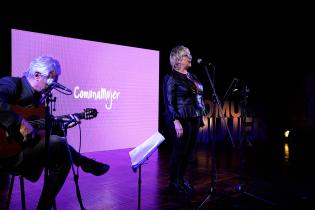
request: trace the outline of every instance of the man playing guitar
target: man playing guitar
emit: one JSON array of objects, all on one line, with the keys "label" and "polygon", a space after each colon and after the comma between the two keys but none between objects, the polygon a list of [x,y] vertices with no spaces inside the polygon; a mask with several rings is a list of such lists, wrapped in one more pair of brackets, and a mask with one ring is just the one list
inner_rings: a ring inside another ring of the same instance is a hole
[{"label": "man playing guitar", "polygon": [[[46,163],[46,154],[44,137],[21,113],[12,108],[17,105],[21,107],[38,106],[42,95],[42,92],[48,88],[47,79],[57,81],[58,77],[61,73],[60,63],[55,59],[47,56],[42,56],[33,60],[29,66],[23,77],[6,77],[0,78],[0,127],[2,134],[6,132],[6,136],[2,135],[0,139],[0,168],[4,168],[10,171],[17,172],[21,174],[30,181],[35,182],[39,179]],[[71,164],[67,143],[63,137],[52,132],[49,139],[49,163],[48,167],[50,172],[42,191],[37,209],[51,209],[54,199],[62,187],[70,170]],[[109,169],[109,165],[95,161],[80,154],[74,148],[70,146],[70,151],[73,163],[77,166],[81,167],[83,171],[99,176],[105,174]],[[25,111],[29,114],[31,111]]]}]

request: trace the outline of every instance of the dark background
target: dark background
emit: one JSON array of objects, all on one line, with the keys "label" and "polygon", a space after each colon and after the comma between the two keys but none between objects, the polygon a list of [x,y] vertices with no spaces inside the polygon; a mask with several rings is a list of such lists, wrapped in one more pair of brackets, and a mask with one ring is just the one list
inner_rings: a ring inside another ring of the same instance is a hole
[{"label": "dark background", "polygon": [[[198,57],[215,65],[215,84],[218,95],[221,99],[234,77],[239,78],[242,84],[250,88],[249,102],[250,108],[255,114],[263,119],[267,127],[270,138],[278,138],[283,129],[290,128],[298,130],[308,137],[314,127],[315,112],[314,108],[315,100],[314,85],[315,81],[314,48],[314,21],[312,10],[308,5],[284,4],[260,4],[236,3],[223,6],[218,6],[207,4],[182,2],[176,5],[157,5],[150,3],[135,6],[131,4],[113,8],[106,5],[83,6],[80,10],[73,7],[65,8],[61,5],[39,5],[39,9],[27,9],[20,5],[21,10],[17,12],[10,9],[0,14],[0,44],[1,48],[0,69],[1,76],[10,75],[11,64],[10,33],[11,28],[55,35],[157,50],[160,50],[160,116],[164,110],[162,92],[162,78],[170,70],[169,59],[169,52],[175,46],[181,44],[190,48],[193,58],[193,71],[200,79],[205,86],[206,98],[211,95],[212,91],[203,68],[195,63]],[[164,126],[160,118],[160,127]]]},{"label": "dark background", "polygon": [[[159,127],[163,134],[165,127],[163,120],[164,109],[162,87],[163,76],[170,70],[169,53],[174,46],[182,44],[190,49],[194,60],[192,70],[199,78],[204,85],[206,99],[211,96],[212,91],[203,68],[195,63],[198,57],[215,65],[215,84],[218,95],[222,98],[233,78],[238,77],[243,85],[250,87],[250,93],[248,98],[250,111],[264,123],[266,140],[257,142],[254,152],[250,152],[250,166],[257,169],[256,175],[272,181],[274,189],[266,191],[267,196],[270,192],[278,195],[290,209],[308,209],[310,200],[314,205],[314,173],[312,168],[314,164],[315,128],[315,53],[314,6],[293,2],[251,3],[238,1],[234,3],[223,2],[223,6],[212,3],[187,2],[187,1],[159,4],[150,1],[145,3],[137,2],[119,2],[116,7],[109,6],[106,2],[91,6],[92,2],[77,2],[72,6],[50,1],[35,5],[29,2],[19,3],[7,9],[2,5],[0,9],[0,76],[11,75],[11,28],[55,35],[102,42],[156,50],[160,50],[160,116]],[[283,135],[285,128],[292,131],[287,142],[290,146],[290,161],[283,161],[283,145],[285,141]],[[307,208],[300,205],[306,203]],[[287,197],[288,193],[295,196]],[[229,153],[224,153],[224,158]]]}]

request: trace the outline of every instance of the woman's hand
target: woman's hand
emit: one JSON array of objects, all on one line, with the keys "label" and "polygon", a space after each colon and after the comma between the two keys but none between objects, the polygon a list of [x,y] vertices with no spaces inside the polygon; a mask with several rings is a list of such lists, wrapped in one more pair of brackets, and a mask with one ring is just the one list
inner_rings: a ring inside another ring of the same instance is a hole
[{"label": "woman's hand", "polygon": [[181,124],[179,120],[174,120],[175,129],[177,137],[179,138],[183,136],[183,129]]}]

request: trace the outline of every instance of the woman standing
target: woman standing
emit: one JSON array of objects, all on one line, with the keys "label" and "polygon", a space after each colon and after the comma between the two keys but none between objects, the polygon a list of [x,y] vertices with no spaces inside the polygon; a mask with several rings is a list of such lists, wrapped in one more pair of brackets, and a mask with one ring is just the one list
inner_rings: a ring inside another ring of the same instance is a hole
[{"label": "woman standing", "polygon": [[184,177],[188,162],[194,147],[199,129],[203,125],[202,116],[207,115],[202,96],[203,92],[203,86],[195,75],[187,71],[191,66],[192,57],[190,51],[187,47],[180,45],[172,49],[170,55],[170,62],[172,69],[172,71],[164,77],[163,89],[164,95],[164,100],[166,112],[166,122],[170,132],[173,145],[170,163],[170,182],[169,187],[171,191],[178,193],[190,193],[194,190],[191,185]]}]

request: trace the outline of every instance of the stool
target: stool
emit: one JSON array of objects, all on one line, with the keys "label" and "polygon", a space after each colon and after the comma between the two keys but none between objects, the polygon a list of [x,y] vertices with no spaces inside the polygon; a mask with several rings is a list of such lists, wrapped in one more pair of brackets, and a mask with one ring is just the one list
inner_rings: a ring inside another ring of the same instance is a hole
[{"label": "stool", "polygon": [[[24,183],[24,179],[23,175],[15,173],[11,173],[11,177],[9,189],[8,197],[6,201],[5,210],[9,210],[12,194],[13,190],[14,182],[16,176],[19,176],[20,181],[20,185],[21,199],[22,210],[26,210],[25,193]],[[53,210],[57,210],[56,203],[55,199],[53,202]]]},{"label": "stool", "polygon": [[15,177],[18,176],[19,176],[20,182],[21,201],[22,206],[22,210],[26,210],[25,196],[24,183],[24,177],[22,175],[16,174],[11,174],[11,178],[9,190],[8,198],[6,202],[6,206],[5,209],[8,210],[10,205],[11,199],[14,183]]}]

